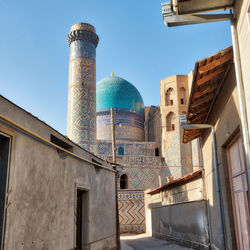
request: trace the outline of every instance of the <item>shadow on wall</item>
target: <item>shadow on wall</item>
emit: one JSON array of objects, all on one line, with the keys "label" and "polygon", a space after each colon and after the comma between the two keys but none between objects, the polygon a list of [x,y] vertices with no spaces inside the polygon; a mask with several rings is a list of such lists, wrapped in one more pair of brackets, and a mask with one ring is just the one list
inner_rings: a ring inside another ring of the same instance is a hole
[{"label": "shadow on wall", "polygon": [[[217,150],[219,183],[220,184],[223,215],[223,219],[226,242],[227,247],[230,249],[236,249],[235,225],[233,219],[233,208],[230,188],[229,167],[227,157],[226,147],[240,130],[240,124],[239,107],[236,96],[233,92],[236,92],[236,86],[229,84],[221,89],[221,93],[223,93],[223,97],[218,96],[214,106],[215,107],[210,114],[208,124],[216,125],[215,129]],[[218,196],[216,190],[213,157],[211,130],[204,130],[202,138],[203,149],[202,147],[205,172],[205,178],[207,197],[211,245],[221,249],[221,237],[220,220],[218,212],[218,203],[217,198]]]}]

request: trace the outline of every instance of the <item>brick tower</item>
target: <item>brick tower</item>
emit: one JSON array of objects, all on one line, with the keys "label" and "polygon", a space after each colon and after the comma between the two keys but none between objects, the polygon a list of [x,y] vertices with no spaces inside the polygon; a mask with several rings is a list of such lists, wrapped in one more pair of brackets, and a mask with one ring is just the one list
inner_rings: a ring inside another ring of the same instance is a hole
[{"label": "brick tower", "polygon": [[70,33],[67,36],[67,40],[70,47],[69,76],[68,101],[67,133],[68,137],[82,147],[92,152],[95,152],[96,130],[96,61],[95,63],[96,55],[96,49],[99,39],[99,38],[95,32],[95,28],[91,25],[86,23],[77,23],[71,27]]}]

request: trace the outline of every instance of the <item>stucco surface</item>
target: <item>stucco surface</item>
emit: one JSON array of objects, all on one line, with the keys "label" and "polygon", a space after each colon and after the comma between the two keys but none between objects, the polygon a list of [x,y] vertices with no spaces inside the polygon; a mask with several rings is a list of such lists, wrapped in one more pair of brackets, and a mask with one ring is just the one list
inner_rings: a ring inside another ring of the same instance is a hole
[{"label": "stucco surface", "polygon": [[[88,233],[88,245],[98,241],[100,245],[105,245],[107,241],[115,243],[113,239],[116,233],[115,208],[115,174],[110,166],[99,158],[80,148],[47,125],[43,123],[28,113],[10,103],[5,99],[1,98],[0,113],[15,122],[24,126],[27,122],[29,130],[32,127],[39,136],[43,136],[49,141],[51,134],[58,137],[73,147],[72,151],[90,160],[93,159],[111,170],[95,167],[91,164],[66,154],[63,154],[55,148],[19,130],[5,123],[0,122],[0,131],[11,136],[11,156],[9,168],[8,205],[6,212],[5,249],[23,249],[66,250],[73,249],[75,244],[75,239],[76,189],[79,188],[88,192],[88,220],[82,223],[87,223]],[[110,249],[116,246],[109,244]]]}]

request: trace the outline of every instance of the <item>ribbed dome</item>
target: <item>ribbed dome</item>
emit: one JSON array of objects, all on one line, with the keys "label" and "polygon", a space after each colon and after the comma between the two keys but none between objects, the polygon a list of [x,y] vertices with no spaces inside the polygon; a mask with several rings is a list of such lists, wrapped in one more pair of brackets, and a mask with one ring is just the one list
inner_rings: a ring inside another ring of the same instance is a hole
[{"label": "ribbed dome", "polygon": [[129,82],[119,77],[115,76],[110,76],[100,80],[97,84],[96,92],[97,98],[96,96],[97,112],[100,111],[110,110],[111,107],[115,108],[132,110],[137,111],[144,114],[144,105],[143,100],[138,90]]}]

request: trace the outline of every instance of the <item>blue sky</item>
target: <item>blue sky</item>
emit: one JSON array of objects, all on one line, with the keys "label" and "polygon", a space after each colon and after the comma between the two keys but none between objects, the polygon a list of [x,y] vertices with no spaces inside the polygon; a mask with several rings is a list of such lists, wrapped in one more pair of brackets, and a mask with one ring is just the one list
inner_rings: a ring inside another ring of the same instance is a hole
[{"label": "blue sky", "polygon": [[1,30],[0,51],[0,94],[4,96],[41,119],[64,134],[66,134],[67,108],[67,95],[69,50],[66,40],[66,36],[72,24],[79,22],[87,22],[95,26],[100,41],[97,50],[97,81],[113,73],[129,81],[137,87],[143,97],[145,105],[158,105],[160,101],[159,93],[160,79],[176,74],[188,74],[194,67],[195,62],[231,45],[230,22],[222,22],[169,28],[165,26],[161,14],[161,3],[165,1],[155,0],[89,0],[57,1],[1,0],[0,5],[0,26]]}]

